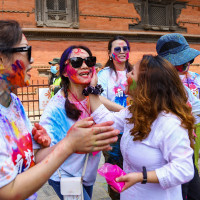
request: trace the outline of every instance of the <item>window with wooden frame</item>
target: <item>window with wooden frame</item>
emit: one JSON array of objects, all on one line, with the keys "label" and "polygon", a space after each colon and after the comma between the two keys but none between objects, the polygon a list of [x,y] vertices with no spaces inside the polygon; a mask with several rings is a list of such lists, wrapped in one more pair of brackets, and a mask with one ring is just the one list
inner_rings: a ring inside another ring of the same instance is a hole
[{"label": "window with wooden frame", "polygon": [[36,14],[37,26],[57,27],[68,27],[77,28],[79,27],[78,16],[78,0],[36,0]]},{"label": "window with wooden frame", "polygon": [[130,3],[133,3],[136,10],[141,17],[141,21],[137,24],[130,24],[129,27],[130,30],[137,29],[153,30],[164,31],[185,31],[186,29],[178,25],[177,20],[180,14],[182,9],[186,7],[187,2],[182,1],[170,0],[129,0]]}]

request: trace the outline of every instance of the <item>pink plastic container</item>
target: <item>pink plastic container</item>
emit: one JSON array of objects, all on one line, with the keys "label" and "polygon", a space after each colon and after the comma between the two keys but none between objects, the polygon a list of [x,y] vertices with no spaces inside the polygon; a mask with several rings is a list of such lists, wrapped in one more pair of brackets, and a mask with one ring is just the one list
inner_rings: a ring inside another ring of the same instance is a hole
[{"label": "pink plastic container", "polygon": [[114,180],[118,177],[126,175],[126,174],[119,166],[110,164],[109,163],[105,163],[102,167],[98,169],[98,173],[102,176],[104,176],[108,184],[118,191],[120,193],[125,184],[125,182],[117,182]]}]

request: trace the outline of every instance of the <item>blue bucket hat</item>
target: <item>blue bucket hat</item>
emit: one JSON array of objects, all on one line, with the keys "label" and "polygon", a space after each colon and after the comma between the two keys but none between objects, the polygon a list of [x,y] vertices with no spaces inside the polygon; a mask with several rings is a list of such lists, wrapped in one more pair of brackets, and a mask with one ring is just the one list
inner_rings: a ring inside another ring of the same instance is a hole
[{"label": "blue bucket hat", "polygon": [[197,50],[190,47],[185,38],[183,35],[176,33],[171,33],[173,34],[168,34],[160,37],[158,41],[157,40],[156,50],[158,54],[159,55],[167,60],[173,64],[171,65],[177,66],[182,65],[192,60],[199,55],[200,55],[200,51]]}]

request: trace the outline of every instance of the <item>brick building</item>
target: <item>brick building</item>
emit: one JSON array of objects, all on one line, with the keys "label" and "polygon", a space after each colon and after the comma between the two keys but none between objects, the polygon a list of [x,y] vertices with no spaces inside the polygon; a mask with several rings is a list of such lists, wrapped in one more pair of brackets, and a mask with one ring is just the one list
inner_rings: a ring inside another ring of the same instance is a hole
[{"label": "brick building", "polygon": [[[193,48],[200,50],[200,0],[145,0],[1,0],[0,9],[0,19],[14,19],[19,21],[33,49],[33,53],[34,61],[32,73],[32,79],[36,79],[40,76],[44,77],[47,70],[49,68],[48,63],[52,58],[60,56],[64,49],[73,44],[82,44],[88,46],[97,58],[97,62],[103,65],[108,58],[107,51],[107,46],[108,40],[117,34],[124,35],[130,41],[131,47],[130,59],[131,63],[135,63],[144,53],[148,54],[150,53],[155,54],[156,41],[162,35],[168,33],[177,32],[182,33]],[[200,73],[200,55],[191,68],[191,70]]]}]

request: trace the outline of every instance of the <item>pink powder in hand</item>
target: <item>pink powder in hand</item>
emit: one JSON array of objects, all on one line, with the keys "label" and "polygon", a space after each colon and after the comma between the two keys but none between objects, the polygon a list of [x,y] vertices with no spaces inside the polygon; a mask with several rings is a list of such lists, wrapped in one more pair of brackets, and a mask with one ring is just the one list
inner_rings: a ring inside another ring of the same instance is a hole
[{"label": "pink powder in hand", "polygon": [[108,184],[118,191],[118,192],[122,192],[121,191],[125,184],[125,182],[117,182],[114,180],[118,177],[126,175],[126,174],[119,166],[110,164],[109,163],[105,163],[102,167],[98,169],[98,173],[102,176],[104,176]]}]

